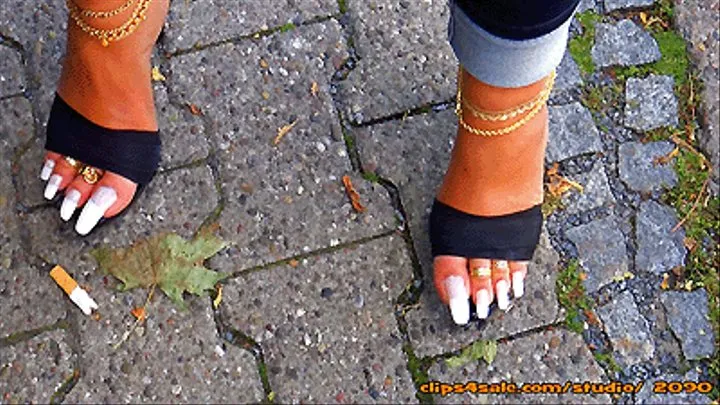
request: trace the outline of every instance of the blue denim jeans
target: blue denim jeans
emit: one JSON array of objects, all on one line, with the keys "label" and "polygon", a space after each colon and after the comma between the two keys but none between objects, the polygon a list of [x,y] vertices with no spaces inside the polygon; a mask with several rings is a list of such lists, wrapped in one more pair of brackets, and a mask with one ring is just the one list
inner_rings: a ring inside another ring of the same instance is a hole
[{"label": "blue denim jeans", "polygon": [[494,86],[510,88],[522,87],[538,81],[552,72],[559,64],[566,50],[570,21],[579,0],[561,1],[545,1],[533,0],[521,2],[514,0],[489,1],[477,0],[468,6],[469,0],[450,0],[451,15],[448,30],[450,43],[462,67],[479,80]]}]

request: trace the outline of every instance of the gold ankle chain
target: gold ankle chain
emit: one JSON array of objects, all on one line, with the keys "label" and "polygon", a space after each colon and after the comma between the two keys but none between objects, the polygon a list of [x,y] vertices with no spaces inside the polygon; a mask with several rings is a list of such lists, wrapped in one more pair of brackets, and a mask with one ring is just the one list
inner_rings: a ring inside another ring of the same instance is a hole
[{"label": "gold ankle chain", "polygon": [[[547,80],[545,86],[542,91],[531,100],[522,104],[507,110],[501,111],[484,111],[474,106],[462,97],[462,72],[458,76],[458,87],[455,112],[458,117],[458,122],[464,129],[472,134],[480,136],[495,136],[504,135],[514,131],[526,124],[536,115],[540,112],[549,98],[555,79],[556,74],[554,70]],[[463,107],[467,107],[473,116],[479,119],[492,122],[507,121],[527,112],[525,116],[511,125],[503,128],[488,130],[479,129],[471,126],[464,120]]]},{"label": "gold ankle chain", "polygon": [[78,27],[84,32],[91,36],[100,40],[103,47],[107,47],[112,42],[121,40],[132,34],[146,17],[146,13],[152,0],[137,0],[137,5],[133,10],[130,18],[117,28],[109,29],[99,29],[91,26],[83,20],[83,16],[98,18],[108,18],[125,10],[135,1],[131,0],[117,9],[104,12],[99,12],[82,9],[71,0],[66,0],[70,15]]},{"label": "gold ankle chain", "polygon": [[123,12],[129,8],[133,4],[135,0],[128,0],[126,3],[117,8],[112,10],[102,11],[96,11],[88,9],[81,9],[80,13],[83,17],[103,19],[110,18],[119,14]]}]

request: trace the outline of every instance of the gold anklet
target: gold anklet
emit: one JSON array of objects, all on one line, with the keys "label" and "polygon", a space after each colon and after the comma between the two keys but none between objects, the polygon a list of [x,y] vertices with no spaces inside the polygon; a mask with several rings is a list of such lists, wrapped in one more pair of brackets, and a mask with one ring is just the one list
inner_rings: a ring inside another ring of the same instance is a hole
[{"label": "gold anklet", "polygon": [[147,18],[146,13],[152,0],[139,0],[129,19],[119,27],[112,29],[99,29],[91,26],[84,21],[81,15],[81,9],[71,0],[66,0],[70,15],[80,29],[87,34],[100,40],[103,47],[107,47],[112,42],[121,40],[132,34],[136,30],[140,23]]},{"label": "gold anklet", "polygon": [[[503,121],[519,115],[523,113],[529,108],[529,110],[526,115],[514,123],[506,127],[497,129],[486,130],[475,128],[470,125],[464,120],[463,111],[463,105],[468,105],[464,100],[462,96],[462,83],[460,74],[458,80],[458,88],[455,112],[458,117],[459,125],[464,129],[474,135],[487,137],[494,136],[505,135],[514,131],[528,123],[536,115],[540,112],[549,98],[555,78],[554,70],[548,79],[545,86],[538,96],[529,102],[500,113],[496,112],[492,113],[488,112],[484,112],[484,114],[492,115],[495,119],[483,119],[486,121]],[[509,118],[499,119],[505,116]]]},{"label": "gold anklet", "polygon": [[96,11],[88,9],[83,9],[78,6],[80,13],[83,17],[103,19],[113,17],[125,11],[133,4],[135,0],[128,0],[126,3],[117,8],[112,10],[102,11]]}]

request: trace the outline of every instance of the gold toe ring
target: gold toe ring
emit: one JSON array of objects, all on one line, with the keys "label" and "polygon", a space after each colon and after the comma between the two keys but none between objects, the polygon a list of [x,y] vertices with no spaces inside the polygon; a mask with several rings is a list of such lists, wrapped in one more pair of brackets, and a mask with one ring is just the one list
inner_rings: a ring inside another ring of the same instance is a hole
[{"label": "gold toe ring", "polygon": [[471,276],[476,277],[482,278],[483,277],[490,277],[491,275],[491,269],[487,267],[477,267],[471,270]]},{"label": "gold toe ring", "polygon": [[100,174],[98,170],[90,166],[86,166],[82,171],[81,174],[85,182],[91,185],[93,185],[97,183],[100,178]]}]

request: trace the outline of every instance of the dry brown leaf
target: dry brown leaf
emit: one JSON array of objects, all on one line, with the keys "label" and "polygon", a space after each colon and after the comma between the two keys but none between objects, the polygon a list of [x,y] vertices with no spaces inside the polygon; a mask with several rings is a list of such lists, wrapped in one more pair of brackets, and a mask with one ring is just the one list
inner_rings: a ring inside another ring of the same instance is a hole
[{"label": "dry brown leaf", "polygon": [[299,265],[299,261],[295,259],[290,259],[288,263],[291,267],[295,268]]},{"label": "dry brown leaf", "polygon": [[145,320],[146,318],[146,314],[145,307],[136,307],[131,310],[131,314],[139,321],[141,322]]},{"label": "dry brown leaf", "polygon": [[261,58],[259,63],[260,65],[263,69],[267,69],[269,67],[269,63],[263,59]]},{"label": "dry brown leaf", "polygon": [[152,81],[165,81],[166,77],[160,71],[158,66],[153,66],[151,72]]},{"label": "dry brown leaf", "polygon": [[669,276],[668,274],[664,274],[663,276],[663,280],[660,285],[660,289],[665,290],[669,289]]},{"label": "dry brown leaf", "polygon": [[555,162],[550,169],[547,170],[546,174],[548,177],[552,177],[556,175],[557,175],[559,168],[559,164],[556,162]]},{"label": "dry brown leaf", "polygon": [[689,237],[685,237],[683,241],[684,245],[688,250],[688,251],[693,252],[695,249],[697,245],[697,241],[694,239]]},{"label": "dry brown leaf", "polygon": [[263,91],[261,94],[264,100],[268,100],[270,98],[270,94],[266,91]]},{"label": "dry brown leaf", "polygon": [[558,163],[554,163],[552,167],[545,172],[549,182],[545,184],[548,191],[553,197],[560,197],[573,188],[577,189],[580,193],[584,190],[583,186],[558,174],[559,167]]},{"label": "dry brown leaf", "polygon": [[365,213],[366,209],[360,202],[360,196],[353,186],[350,178],[348,175],[344,175],[342,179],[343,184],[345,188],[347,194],[351,201],[351,203],[356,212],[361,213]]},{"label": "dry brown leaf", "polygon": [[297,118],[295,121],[280,128],[278,128],[278,132],[276,136],[273,141],[273,145],[278,145],[284,136],[288,134],[298,122]]},{"label": "dry brown leaf", "polygon": [[579,277],[581,281],[585,281],[587,278],[587,273],[583,272],[582,271],[579,275]]},{"label": "dry brown leaf", "polygon": [[188,106],[190,110],[190,111],[193,115],[202,116],[203,114],[203,113],[199,107],[197,105],[193,104],[189,104]]},{"label": "dry brown leaf", "polygon": [[214,299],[213,300],[213,309],[217,309],[222,301],[223,297],[222,293],[223,289],[223,288],[222,284],[217,284],[216,287],[216,295]]},{"label": "dry brown leaf", "polygon": [[318,86],[317,82],[313,81],[311,87],[310,91],[312,96],[316,96],[319,90],[319,86]]},{"label": "dry brown leaf", "polygon": [[654,166],[666,164],[670,162],[670,160],[677,156],[679,153],[679,148],[677,145],[671,152],[666,155],[658,157],[653,160],[653,164]]}]

